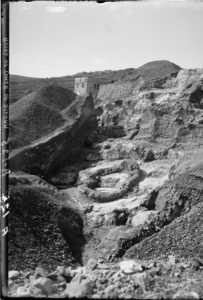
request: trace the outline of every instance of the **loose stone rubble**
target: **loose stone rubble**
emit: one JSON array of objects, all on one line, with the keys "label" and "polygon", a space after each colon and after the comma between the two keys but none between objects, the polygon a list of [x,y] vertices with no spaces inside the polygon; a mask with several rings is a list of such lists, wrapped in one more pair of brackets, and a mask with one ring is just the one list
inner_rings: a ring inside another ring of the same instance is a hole
[{"label": "loose stone rubble", "polygon": [[[114,299],[169,299],[199,299],[203,296],[201,288],[203,283],[203,266],[201,260],[178,260],[173,256],[169,256],[167,260],[163,261],[159,260],[144,261],[136,260],[123,260],[116,263],[104,263],[100,260],[90,259],[85,266],[76,268],[59,266],[51,273],[46,272],[43,268],[37,268],[28,272],[17,271],[15,270],[9,272],[9,297],[15,297],[72,298],[107,299],[105,298]],[[190,280],[188,281],[188,274],[190,274]],[[194,263],[199,261],[198,266]]]}]

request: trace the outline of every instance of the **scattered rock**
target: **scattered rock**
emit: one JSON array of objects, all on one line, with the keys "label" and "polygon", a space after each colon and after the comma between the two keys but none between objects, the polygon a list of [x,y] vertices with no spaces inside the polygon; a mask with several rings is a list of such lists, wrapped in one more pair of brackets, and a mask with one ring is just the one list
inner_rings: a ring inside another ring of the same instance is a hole
[{"label": "scattered rock", "polygon": [[160,268],[158,267],[152,267],[148,272],[148,274],[152,277],[156,275],[160,274]]},{"label": "scattered rock", "polygon": [[144,292],[148,290],[150,281],[149,276],[147,270],[146,272],[138,273],[132,275],[132,277],[135,283],[141,287],[143,291]]},{"label": "scattered rock", "polygon": [[187,300],[198,299],[196,300],[200,299],[199,294],[193,291],[188,292],[188,291],[183,290],[181,291],[181,290],[179,291],[173,295],[172,299],[177,300]]},{"label": "scattered rock", "polygon": [[150,220],[152,217],[158,213],[155,211],[143,210],[139,210],[133,217],[131,220],[131,226],[136,227],[142,225],[146,222]]},{"label": "scattered rock", "polygon": [[13,270],[11,271],[9,271],[8,276],[9,279],[15,279],[19,277],[20,275],[19,271]]},{"label": "scattered rock", "polygon": [[98,263],[96,259],[90,259],[85,266],[85,270],[88,272],[92,271],[97,267]]},{"label": "scattered rock", "polygon": [[176,257],[173,255],[169,255],[168,258],[168,260],[171,265],[175,265],[176,261]]},{"label": "scattered rock", "polygon": [[37,297],[43,298],[47,297],[47,294],[43,293],[41,289],[33,286],[31,284],[29,287],[29,292],[30,292],[32,296]]},{"label": "scattered rock", "polygon": [[8,282],[8,288],[11,289],[15,284],[15,282],[13,280],[9,279]]},{"label": "scattered rock", "polygon": [[93,287],[91,282],[80,274],[77,274],[67,286],[66,290],[60,295],[64,297],[75,298],[79,298],[86,297],[92,293]]},{"label": "scattered rock", "polygon": [[[105,299],[109,298],[144,299],[201,299],[202,275],[201,270],[195,271],[192,267],[193,260],[189,261],[183,260],[175,260],[173,265],[168,257],[164,260],[153,260],[148,261],[130,260],[105,264],[105,269],[100,268],[98,262],[94,259],[89,260],[85,267],[80,267],[76,268],[59,266],[55,272],[64,279],[61,281],[52,281],[45,277],[36,278],[32,276],[28,279],[23,276],[23,282],[16,284],[11,279],[9,283],[9,296],[20,297],[38,297],[43,298],[47,297],[54,298],[85,298]],[[65,269],[68,273],[72,272],[73,278],[68,282],[69,279],[58,273],[65,274]],[[187,277],[190,273],[192,280]],[[179,274],[177,279],[177,273]]]},{"label": "scattered rock", "polygon": [[22,286],[20,288],[19,286],[15,294],[11,295],[14,297],[32,297],[32,295],[29,290],[29,289]]},{"label": "scattered rock", "polygon": [[60,275],[60,274],[56,271],[53,272],[46,275],[46,278],[50,279],[54,281],[58,281],[59,279],[59,282],[61,277],[63,281],[64,279],[64,277]]},{"label": "scattered rock", "polygon": [[56,286],[55,286],[53,281],[49,279],[44,277],[39,277],[41,278],[35,279],[32,281],[32,287],[40,289],[43,293],[47,295],[51,295],[56,290]]},{"label": "scattered rock", "polygon": [[121,271],[122,271],[126,274],[132,274],[138,272],[142,272],[143,268],[141,264],[136,262],[133,260],[126,260],[119,263],[119,264]]},{"label": "scattered rock", "polygon": [[40,267],[37,267],[35,270],[34,274],[34,278],[36,279],[40,277],[46,277],[46,273],[44,269]]},{"label": "scattered rock", "polygon": [[59,272],[57,273],[67,278],[70,278],[71,277],[71,273],[70,273],[69,269],[68,269],[63,266],[57,266],[56,272]]},{"label": "scattered rock", "polygon": [[116,288],[115,285],[109,285],[104,291],[104,292],[107,297],[111,295],[110,294],[114,293]]},{"label": "scattered rock", "polygon": [[203,259],[199,258],[200,257],[197,257],[193,258],[194,262],[193,267],[194,265],[196,269],[198,269],[202,267],[203,267]]}]

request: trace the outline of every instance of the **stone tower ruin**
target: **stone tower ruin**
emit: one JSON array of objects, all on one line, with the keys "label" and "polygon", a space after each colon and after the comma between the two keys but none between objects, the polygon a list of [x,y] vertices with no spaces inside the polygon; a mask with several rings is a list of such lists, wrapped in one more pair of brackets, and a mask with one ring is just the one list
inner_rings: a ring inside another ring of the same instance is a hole
[{"label": "stone tower ruin", "polygon": [[75,78],[74,91],[76,94],[81,95],[87,95],[96,93],[98,91],[99,85],[98,83],[94,82],[95,81],[87,77],[82,77],[80,78]]}]

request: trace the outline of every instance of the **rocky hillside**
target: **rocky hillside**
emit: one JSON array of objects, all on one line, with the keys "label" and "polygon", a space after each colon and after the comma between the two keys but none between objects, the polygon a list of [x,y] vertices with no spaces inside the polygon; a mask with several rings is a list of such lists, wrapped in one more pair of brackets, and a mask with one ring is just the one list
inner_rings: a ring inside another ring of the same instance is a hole
[{"label": "rocky hillside", "polygon": [[[202,84],[203,77],[201,68],[197,70],[181,70],[176,77],[171,76],[149,82],[142,78],[137,81],[130,81],[106,85],[101,87],[97,96],[96,105],[101,110],[100,121],[101,126],[108,127],[119,127],[128,136],[128,140],[131,141],[132,146],[128,143],[127,148],[140,144],[147,143],[151,143],[151,147],[159,146],[163,145],[164,148],[177,146],[181,144],[194,144],[198,145],[202,144],[203,113],[202,106],[202,99],[203,95]],[[112,150],[117,147],[115,144]],[[124,144],[120,149],[124,148]]]},{"label": "rocky hillside", "polygon": [[[13,150],[20,147],[28,145],[33,142],[49,134],[53,133],[53,131],[65,124],[65,119],[61,112],[67,107],[75,100],[76,96],[73,92],[57,86],[49,85],[31,93],[25,96],[16,103],[10,106],[10,111],[9,109],[10,117],[10,133],[11,137],[10,142],[10,149]],[[26,135],[23,133],[26,127]]]},{"label": "rocky hillside", "polygon": [[51,85],[42,88],[35,92],[32,92],[15,103],[10,108],[10,145],[11,149],[10,158],[10,166],[12,170],[21,170],[33,174],[42,175],[48,178],[53,170],[66,160],[80,153],[82,145],[85,139],[96,127],[96,118],[93,109],[93,99],[90,97],[79,97],[71,91],[60,87]]},{"label": "rocky hillside", "polygon": [[63,195],[41,178],[21,172],[17,172],[10,175],[10,205],[9,228],[9,241],[8,256],[13,259],[9,259],[9,269],[26,269],[35,268],[40,265],[50,270],[60,264],[67,264],[74,265],[81,261],[81,247],[84,242],[83,231],[83,223],[79,212],[73,208],[71,203],[68,199],[64,199]]},{"label": "rocky hillside", "polygon": [[14,75],[10,75],[10,103],[12,104],[28,94],[34,91],[39,88],[49,85],[56,85],[74,91],[74,82],[75,78],[80,77],[87,77],[93,79],[96,83],[100,83],[104,84],[109,83],[116,81],[125,74],[135,69],[127,69],[125,70],[114,71],[110,71],[84,72],[78,73],[74,75],[66,76],[62,77],[44,78],[36,78]]},{"label": "rocky hillside", "polygon": [[[134,79],[141,76],[152,78],[161,78],[163,75],[175,74],[180,70],[180,67],[167,61],[160,61],[158,62],[150,63],[140,67],[136,69],[132,68],[124,69],[125,70],[111,71],[111,70],[91,72],[81,72],[74,75],[65,76],[61,77],[43,78],[38,78],[28,77],[16,75],[10,75],[10,103],[14,103],[20,99],[24,96],[37,89],[47,85],[57,85],[73,91],[74,87],[74,82],[75,78],[80,77],[87,77],[94,80],[96,83],[103,84],[111,83],[119,80],[123,80]],[[153,67],[153,72],[148,71],[150,70],[152,71]]]},{"label": "rocky hillside", "polygon": [[[72,91],[58,85],[49,85],[31,93],[11,105],[10,125],[11,129],[11,143],[10,164],[12,172],[10,176],[11,204],[12,217],[10,225],[9,242],[11,246],[9,254],[9,296],[15,296],[113,298],[151,299],[200,299],[203,295],[202,283],[203,257],[203,218],[203,69],[185,70],[167,61],[150,62],[140,68],[113,72],[109,71],[89,74],[90,78],[96,74],[104,81],[100,86],[97,96],[91,97],[78,97]],[[20,243],[21,239],[26,251],[25,260],[21,256]],[[61,78],[53,78],[62,84]]]}]

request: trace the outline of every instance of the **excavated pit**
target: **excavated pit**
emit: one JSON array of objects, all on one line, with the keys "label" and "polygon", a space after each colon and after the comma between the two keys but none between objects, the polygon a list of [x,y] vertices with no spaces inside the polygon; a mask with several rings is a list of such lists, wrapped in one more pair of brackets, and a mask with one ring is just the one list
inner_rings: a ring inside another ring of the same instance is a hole
[{"label": "excavated pit", "polygon": [[[101,86],[96,99],[88,98],[79,98],[66,108],[62,107],[57,113],[62,117],[67,127],[62,128],[59,121],[56,134],[19,152],[12,153],[11,162],[15,170],[21,169],[25,172],[32,172],[37,175],[43,175],[50,183],[48,190],[53,186],[57,187],[56,195],[50,194],[51,207],[55,207],[53,203],[55,198],[59,199],[62,194],[65,204],[60,210],[56,204],[58,215],[57,223],[52,223],[53,227],[57,227],[57,239],[61,235],[68,246],[68,251],[75,255],[77,262],[84,263],[90,258],[94,257],[107,261],[125,256],[132,249],[152,236],[160,236],[164,229],[176,219],[188,214],[191,209],[202,201],[202,168],[199,169],[200,157],[196,165],[187,165],[188,161],[193,161],[202,145],[203,138],[202,129],[202,87],[194,84],[201,81],[202,75],[201,70],[179,70],[175,73],[171,72],[170,76],[147,81],[139,76],[134,80],[125,80]],[[178,167],[187,152],[189,156],[181,171]],[[39,193],[39,204],[41,198],[46,198],[47,191]],[[48,234],[52,228],[46,224]],[[68,264],[73,258],[69,257]],[[71,202],[71,209],[67,207]]]},{"label": "excavated pit", "polygon": [[[85,163],[81,164],[83,165],[82,171],[78,170],[78,177],[74,184],[61,190],[70,198],[74,205],[82,211],[84,223],[84,235],[85,241],[81,248],[82,254],[82,260],[84,264],[90,257],[99,257],[103,259],[107,258],[106,254],[99,253],[98,248],[101,242],[101,249],[105,248],[102,244],[106,239],[107,233],[117,227],[122,228],[121,232],[128,234],[129,230],[132,230],[133,226],[141,225],[145,221],[149,221],[151,217],[156,215],[155,206],[155,202],[160,188],[167,179],[171,163],[166,158],[163,162],[159,161],[156,168],[154,167],[155,161],[151,162],[138,162],[126,159],[107,161],[101,160],[94,162],[89,161],[86,165],[89,168],[85,168]],[[99,139],[97,135],[97,140],[89,146],[89,153],[96,148],[98,152],[107,145],[111,146],[116,140],[108,137],[106,141],[102,135]],[[121,182],[128,182],[134,175],[136,180],[132,180],[132,185],[123,192],[125,193],[116,194],[116,187]],[[143,212],[140,217],[136,217],[140,212]],[[111,244],[114,239],[107,241]],[[115,198],[110,196],[113,192]],[[100,144],[98,146],[98,140],[100,140]],[[155,232],[150,231],[150,235]]]},{"label": "excavated pit", "polygon": [[[64,190],[72,199],[74,203],[83,211],[85,243],[82,252],[82,260],[84,264],[91,257],[107,260],[112,259],[121,259],[129,249],[152,235],[156,234],[175,220],[183,215],[192,208],[190,195],[185,195],[181,192],[174,201],[174,204],[170,206],[166,203],[164,206],[159,208],[157,205],[163,197],[163,192],[171,182],[171,172],[180,159],[181,155],[174,157],[173,153],[173,158],[167,157],[147,162],[139,159],[138,163],[129,159],[113,160],[109,162],[103,160],[92,163],[90,162],[89,167],[79,172],[79,177],[75,186]],[[124,195],[109,200],[104,202],[99,198],[95,197],[95,191],[101,193],[107,189],[115,191],[115,187],[121,178],[128,178],[128,172],[131,173],[138,170],[142,175],[137,182],[132,183],[131,189],[126,191]],[[116,139],[107,140],[99,143],[99,149],[105,148],[106,144],[110,145],[116,142]],[[80,187],[90,186],[91,192],[86,194]],[[90,149],[95,149],[98,145],[93,143]],[[174,181],[175,187],[178,181]],[[202,189],[199,187],[200,195]],[[180,185],[182,179],[180,175]],[[202,200],[200,198],[197,202]]]}]

